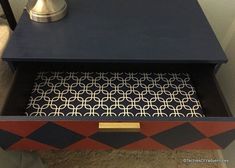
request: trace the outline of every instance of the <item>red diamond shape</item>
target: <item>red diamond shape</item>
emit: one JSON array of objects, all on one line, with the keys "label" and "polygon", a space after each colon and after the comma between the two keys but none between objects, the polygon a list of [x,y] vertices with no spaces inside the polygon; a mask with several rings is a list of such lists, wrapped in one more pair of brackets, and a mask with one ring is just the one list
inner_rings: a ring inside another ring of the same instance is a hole
[{"label": "red diamond shape", "polygon": [[55,148],[46,144],[43,144],[39,142],[32,140],[27,139],[23,139],[19,141],[11,146],[9,149],[16,150],[20,150],[18,149],[23,150],[57,150],[57,148]]},{"label": "red diamond shape", "polygon": [[208,139],[201,139],[203,140],[199,140],[195,142],[189,144],[176,148],[178,150],[190,150],[195,149],[206,150],[210,150],[221,149],[221,147],[216,144],[212,141]]},{"label": "red diamond shape", "polygon": [[2,129],[18,135],[24,137],[25,137],[33,132],[48,122],[44,121],[1,121],[0,124],[0,128]]},{"label": "red diamond shape", "polygon": [[142,133],[148,136],[151,136],[163,131],[167,130],[180,125],[186,123],[183,121],[147,121],[145,122],[141,122],[141,133]]},{"label": "red diamond shape", "polygon": [[235,129],[235,122],[221,122],[205,121],[193,121],[195,122],[191,122],[191,126],[192,125],[196,128],[202,133],[206,136],[208,137],[219,134],[220,133],[225,132],[230,130]]},{"label": "red diamond shape", "polygon": [[66,150],[73,150],[71,151],[78,150],[108,150],[112,149],[111,147],[96,141],[88,138],[84,139],[80,141],[73,144],[66,148]]},{"label": "red diamond shape", "polygon": [[138,141],[130,144],[124,147],[123,148],[123,149],[134,150],[151,150],[155,149],[160,150],[164,150],[169,149],[169,148],[161,144],[156,141],[153,140],[149,138],[144,138],[146,139],[140,140]]},{"label": "red diamond shape", "polygon": [[95,133],[96,131],[97,133],[98,127],[98,122],[86,121],[55,121],[57,122],[53,122],[55,123],[70,130],[79,134],[81,134],[85,136],[89,136]]}]

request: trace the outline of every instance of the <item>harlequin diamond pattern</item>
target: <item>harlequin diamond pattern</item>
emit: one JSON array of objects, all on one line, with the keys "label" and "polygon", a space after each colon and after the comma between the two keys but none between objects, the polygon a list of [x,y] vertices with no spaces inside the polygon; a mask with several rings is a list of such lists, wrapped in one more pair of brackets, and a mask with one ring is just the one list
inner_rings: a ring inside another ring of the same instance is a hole
[{"label": "harlequin diamond pattern", "polygon": [[128,144],[130,144],[137,141],[142,139],[146,137],[146,136],[138,132],[98,132],[94,134],[89,137],[97,141],[113,147],[114,148],[120,148]]},{"label": "harlequin diamond pattern", "polygon": [[28,136],[27,138],[30,139],[40,142],[45,144],[50,145],[57,148],[62,149],[74,143],[83,139],[84,137],[84,136],[73,132],[65,128],[51,122],[49,122],[43,126]]},{"label": "harlequin diamond pattern", "polygon": [[209,138],[212,139],[212,140],[223,148],[227,147],[231,142],[235,140],[235,129],[229,131],[213,136]]},{"label": "harlequin diamond pattern", "polygon": [[0,147],[4,149],[6,149],[12,145],[17,142],[21,139],[21,137],[17,135],[4,130],[0,130]]},{"label": "harlequin diamond pattern", "polygon": [[[207,149],[218,149],[227,147],[232,142],[235,140],[235,126],[234,122],[219,122],[219,125],[227,124],[226,129],[223,131],[215,126],[213,121],[209,123],[205,127],[198,126],[194,122],[176,121],[169,122],[157,121],[153,122],[151,128],[155,128],[157,132],[149,134],[146,133],[144,129],[139,132],[99,132],[95,125],[99,124],[95,121],[90,123],[94,129],[92,134],[90,134],[91,129],[84,129],[84,122],[76,121],[71,128],[71,121],[63,121],[63,125],[57,123],[57,122],[34,121],[42,127],[35,127],[29,135],[21,136],[19,134],[19,129],[23,129],[26,125],[30,125],[27,122],[11,121],[11,125],[15,128],[7,127],[1,127],[1,121],[0,124],[0,146],[4,149],[38,149],[42,150],[49,149],[95,149],[104,150],[113,148],[136,149],[141,149],[146,147],[149,149],[204,149],[206,144]],[[205,132],[204,128],[208,131],[213,129],[213,137],[200,132]],[[146,126],[145,123],[150,128],[149,122],[142,121],[141,124]],[[166,128],[158,132],[160,128]],[[228,129],[229,125],[231,129]],[[89,127],[89,121],[88,125],[86,126]]]},{"label": "harlequin diamond pattern", "polygon": [[172,149],[174,149],[180,146],[191,143],[195,141],[205,138],[205,136],[196,129],[190,124],[188,123],[186,123],[181,125],[167,130],[152,136],[153,139],[168,147]]},{"label": "harlequin diamond pattern", "polygon": [[8,132],[9,131],[0,130],[0,147],[4,148],[2,149],[6,149],[8,148],[12,145],[17,142],[21,139],[21,137],[15,134]]}]

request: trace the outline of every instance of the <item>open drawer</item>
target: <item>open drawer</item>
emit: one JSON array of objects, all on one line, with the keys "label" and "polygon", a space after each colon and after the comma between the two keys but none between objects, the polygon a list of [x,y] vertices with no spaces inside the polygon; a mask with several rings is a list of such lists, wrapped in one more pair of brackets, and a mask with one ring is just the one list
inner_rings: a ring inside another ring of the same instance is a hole
[{"label": "open drawer", "polygon": [[52,64],[46,63],[30,64],[19,64],[15,73],[13,82],[0,117],[0,146],[5,149],[24,149],[28,150],[59,149],[77,150],[82,149],[115,149],[119,148],[126,149],[219,149],[227,147],[235,138],[235,119],[229,111],[217,84],[214,74],[214,65],[210,64],[103,64],[99,63],[93,64],[61,64]]}]

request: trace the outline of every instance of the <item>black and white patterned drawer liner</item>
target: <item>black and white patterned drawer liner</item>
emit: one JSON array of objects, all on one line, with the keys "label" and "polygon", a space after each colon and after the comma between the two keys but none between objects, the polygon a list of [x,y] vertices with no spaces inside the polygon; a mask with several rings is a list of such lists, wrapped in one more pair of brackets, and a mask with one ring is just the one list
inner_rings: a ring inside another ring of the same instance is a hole
[{"label": "black and white patterned drawer liner", "polygon": [[153,73],[105,72],[39,72],[36,77],[28,105],[27,105],[25,114],[29,116],[82,116],[123,117],[196,117],[203,117],[203,111],[188,73]]}]

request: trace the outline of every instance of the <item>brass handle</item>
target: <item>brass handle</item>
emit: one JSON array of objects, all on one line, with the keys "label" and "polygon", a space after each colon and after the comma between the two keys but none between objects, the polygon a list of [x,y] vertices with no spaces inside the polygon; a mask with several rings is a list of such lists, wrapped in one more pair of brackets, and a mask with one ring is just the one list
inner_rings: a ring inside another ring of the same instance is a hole
[{"label": "brass handle", "polygon": [[138,122],[99,122],[99,131],[104,132],[139,132],[140,130],[140,123]]}]

